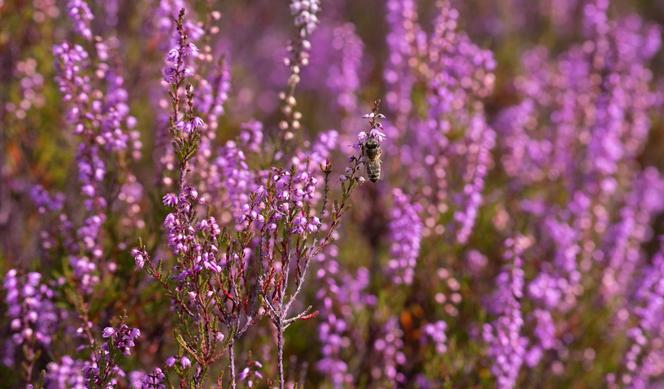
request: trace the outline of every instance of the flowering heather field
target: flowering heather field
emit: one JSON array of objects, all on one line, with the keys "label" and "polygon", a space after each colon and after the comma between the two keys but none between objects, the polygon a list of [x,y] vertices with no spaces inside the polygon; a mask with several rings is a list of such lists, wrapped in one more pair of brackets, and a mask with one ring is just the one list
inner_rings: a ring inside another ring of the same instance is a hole
[{"label": "flowering heather field", "polygon": [[0,388],[664,388],[664,52],[661,48],[664,0],[0,0]]}]

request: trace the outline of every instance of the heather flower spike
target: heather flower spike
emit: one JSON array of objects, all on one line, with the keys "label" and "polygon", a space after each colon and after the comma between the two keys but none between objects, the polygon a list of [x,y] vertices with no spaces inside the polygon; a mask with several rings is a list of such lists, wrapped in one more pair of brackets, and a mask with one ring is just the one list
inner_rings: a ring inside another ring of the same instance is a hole
[{"label": "heather flower spike", "polygon": [[301,73],[304,67],[309,66],[309,59],[311,48],[311,36],[319,23],[318,15],[321,10],[320,0],[290,0],[290,10],[297,33],[296,37],[289,43],[287,49],[289,53],[288,57],[284,59],[284,65],[288,67],[289,71],[289,75],[285,91],[279,93],[279,97],[281,101],[281,111],[285,118],[279,122],[279,128],[283,135],[283,139],[287,141],[293,139],[295,135],[295,131],[301,130],[301,124],[302,114],[297,108],[297,101],[294,94],[297,86],[301,80]]}]

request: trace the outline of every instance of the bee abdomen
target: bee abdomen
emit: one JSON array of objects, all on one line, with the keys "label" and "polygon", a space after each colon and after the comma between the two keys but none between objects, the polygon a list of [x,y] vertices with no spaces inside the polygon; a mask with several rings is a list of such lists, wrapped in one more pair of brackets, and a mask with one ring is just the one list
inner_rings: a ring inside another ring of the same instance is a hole
[{"label": "bee abdomen", "polygon": [[381,173],[381,165],[380,160],[376,160],[374,161],[369,161],[366,166],[368,176],[370,181],[375,183],[376,182],[380,179]]}]

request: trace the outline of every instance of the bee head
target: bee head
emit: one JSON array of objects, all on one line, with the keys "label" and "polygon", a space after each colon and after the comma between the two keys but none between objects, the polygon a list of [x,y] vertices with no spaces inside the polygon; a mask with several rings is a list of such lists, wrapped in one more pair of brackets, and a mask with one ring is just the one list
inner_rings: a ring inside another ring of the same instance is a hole
[{"label": "bee head", "polygon": [[381,147],[380,146],[379,142],[375,139],[374,138],[370,138],[364,143],[364,147],[367,149],[375,149],[379,147]]}]

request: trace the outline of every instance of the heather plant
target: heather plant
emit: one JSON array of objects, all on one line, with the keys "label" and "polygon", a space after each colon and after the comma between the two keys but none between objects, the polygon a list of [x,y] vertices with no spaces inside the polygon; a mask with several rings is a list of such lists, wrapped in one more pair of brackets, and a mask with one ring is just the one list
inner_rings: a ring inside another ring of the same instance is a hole
[{"label": "heather plant", "polygon": [[325,0],[254,1],[172,0],[149,1],[41,0],[31,2],[0,0],[0,274],[0,387],[89,388],[256,388],[432,388],[497,387],[652,388],[664,383],[664,289],[662,117],[662,6],[659,1],[591,0],[585,1]]}]

